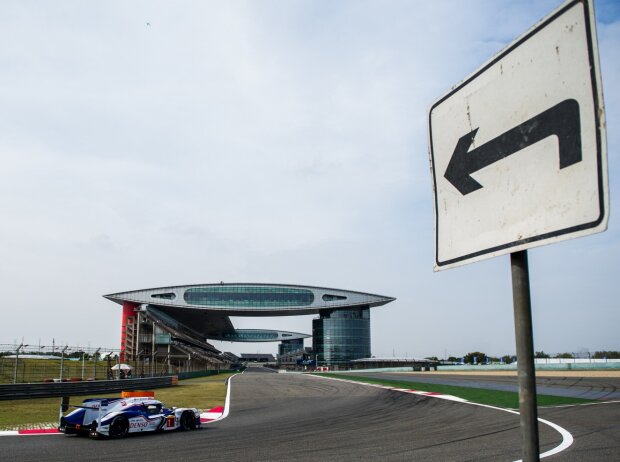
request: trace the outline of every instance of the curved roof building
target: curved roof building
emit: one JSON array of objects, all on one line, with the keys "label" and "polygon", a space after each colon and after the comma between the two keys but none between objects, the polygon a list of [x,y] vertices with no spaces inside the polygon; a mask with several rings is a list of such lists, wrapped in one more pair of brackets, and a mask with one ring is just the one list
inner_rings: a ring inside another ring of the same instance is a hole
[{"label": "curved roof building", "polygon": [[300,333],[259,329],[235,329],[229,316],[284,316],[318,314],[323,318],[355,319],[357,314],[339,316],[333,313],[365,313],[368,320],[368,353],[370,346],[369,319],[368,308],[384,305],[395,298],[380,295],[329,288],[296,285],[249,283],[223,283],[176,286],[131,291],[105,295],[104,297],[123,306],[123,322],[121,342],[121,351],[136,350],[133,339],[137,334],[135,313],[141,313],[154,323],[152,327],[176,332],[177,337],[183,333],[192,338],[243,342],[278,341],[303,339],[310,335]]},{"label": "curved roof building", "polygon": [[127,302],[142,304],[149,304],[177,309],[208,311],[228,316],[275,316],[309,314],[316,314],[322,309],[344,308],[363,305],[371,307],[383,305],[394,300],[394,298],[373,294],[336,289],[295,285],[248,283],[227,283],[176,286],[138,290],[106,295],[104,297],[120,304]]}]

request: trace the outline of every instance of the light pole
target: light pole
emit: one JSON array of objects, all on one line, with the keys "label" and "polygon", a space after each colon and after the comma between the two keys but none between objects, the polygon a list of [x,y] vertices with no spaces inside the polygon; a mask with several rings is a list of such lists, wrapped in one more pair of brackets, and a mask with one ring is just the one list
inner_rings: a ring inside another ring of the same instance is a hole
[{"label": "light pole", "polygon": [[97,378],[96,376],[97,366],[97,361],[99,352],[101,348],[97,348],[93,356],[94,360],[94,376],[93,378],[96,382]]},{"label": "light pole", "polygon": [[68,348],[68,346],[66,346],[62,349],[61,354],[60,375],[60,380],[61,384],[63,380],[63,372],[64,358],[64,354],[65,352]]},{"label": "light pole", "polygon": [[14,371],[13,384],[15,384],[17,375],[18,361],[19,353],[20,349],[27,347],[29,345],[24,345],[23,342],[16,348],[15,364],[14,367]]}]

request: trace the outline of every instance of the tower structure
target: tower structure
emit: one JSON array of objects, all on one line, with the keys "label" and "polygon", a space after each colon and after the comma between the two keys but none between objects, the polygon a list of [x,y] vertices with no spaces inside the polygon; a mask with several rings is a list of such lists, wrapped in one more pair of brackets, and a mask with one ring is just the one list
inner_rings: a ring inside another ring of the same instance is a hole
[{"label": "tower structure", "polygon": [[229,317],[264,317],[318,314],[320,318],[313,320],[313,347],[320,363],[328,365],[344,364],[348,361],[370,356],[370,309],[391,302],[395,298],[367,293],[320,287],[296,285],[249,283],[220,283],[166,287],[131,291],[105,295],[107,299],[122,305],[121,360],[126,361],[141,361],[148,364],[151,371],[160,368],[189,369],[193,359],[195,365],[200,362],[216,366],[223,361],[221,354],[209,341],[214,340],[237,342],[282,342],[280,348],[288,353],[295,349],[303,349],[303,339],[311,336],[303,333],[264,329],[236,329]]}]

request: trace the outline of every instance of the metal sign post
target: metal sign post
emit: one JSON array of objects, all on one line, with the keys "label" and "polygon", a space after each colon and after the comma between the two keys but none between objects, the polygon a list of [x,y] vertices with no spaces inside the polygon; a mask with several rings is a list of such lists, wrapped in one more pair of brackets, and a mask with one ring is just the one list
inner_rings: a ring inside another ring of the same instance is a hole
[{"label": "metal sign post", "polygon": [[524,462],[530,462],[539,461],[539,443],[534,358],[533,335],[531,312],[531,304],[529,282],[529,274],[527,250],[511,253],[511,264],[515,328],[519,389],[519,403],[522,444],[522,458]]},{"label": "metal sign post", "polygon": [[594,12],[591,0],[568,0],[433,104],[429,111],[429,150],[435,204],[435,271],[443,270],[497,256],[511,254],[515,330],[518,362],[520,418],[524,461],[539,461],[539,444],[527,249],[605,231],[608,223],[609,203],[605,118]]}]

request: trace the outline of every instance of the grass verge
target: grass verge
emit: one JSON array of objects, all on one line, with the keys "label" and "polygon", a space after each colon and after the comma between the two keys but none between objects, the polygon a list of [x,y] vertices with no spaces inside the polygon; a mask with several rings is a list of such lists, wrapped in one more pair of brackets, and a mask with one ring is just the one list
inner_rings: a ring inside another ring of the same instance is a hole
[{"label": "grass verge", "polygon": [[[513,392],[465,387],[426,383],[379,379],[355,375],[324,373],[314,375],[343,379],[412,390],[416,390],[441,393],[456,396],[477,403],[512,409],[519,409],[518,393]],[[595,402],[595,400],[547,395],[537,394],[537,403],[539,407],[546,406],[553,406],[571,404],[581,404]]]},{"label": "grass verge", "polygon": [[[217,406],[224,406],[226,391],[225,380],[233,374],[223,373],[218,375],[179,381],[179,385],[171,387],[154,390],[156,399],[160,400],[169,406],[184,407],[195,407],[201,409],[210,409]],[[38,399],[12,400],[0,401],[0,430],[25,425],[41,423],[56,422],[59,414],[60,398],[40,398]],[[70,398],[70,404],[81,404],[82,400],[89,397],[99,397],[95,396],[76,396]],[[99,396],[104,397],[120,397],[120,393],[113,393]]]}]

